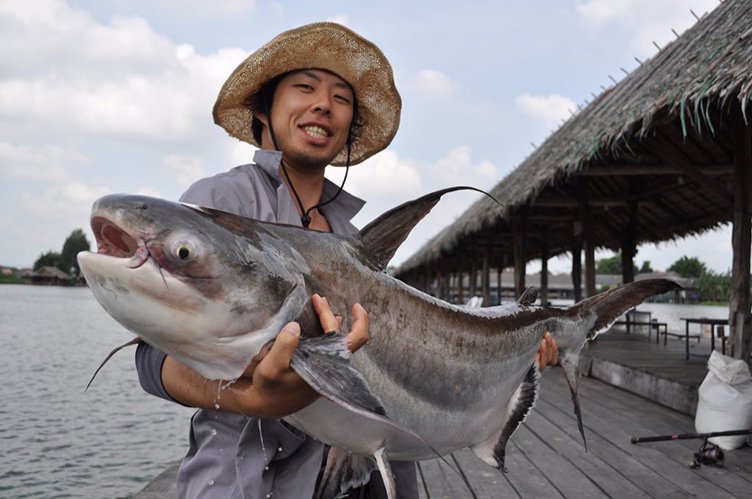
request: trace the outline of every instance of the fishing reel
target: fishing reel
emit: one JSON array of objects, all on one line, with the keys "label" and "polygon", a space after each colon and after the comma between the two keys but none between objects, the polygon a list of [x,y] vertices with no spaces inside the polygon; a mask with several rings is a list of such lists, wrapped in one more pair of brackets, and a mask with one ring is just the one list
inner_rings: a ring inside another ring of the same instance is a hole
[{"label": "fishing reel", "polygon": [[694,460],[689,464],[690,468],[695,469],[704,464],[706,465],[713,464],[721,466],[723,465],[724,455],[723,450],[718,446],[709,442],[705,439],[698,450],[694,455]]}]

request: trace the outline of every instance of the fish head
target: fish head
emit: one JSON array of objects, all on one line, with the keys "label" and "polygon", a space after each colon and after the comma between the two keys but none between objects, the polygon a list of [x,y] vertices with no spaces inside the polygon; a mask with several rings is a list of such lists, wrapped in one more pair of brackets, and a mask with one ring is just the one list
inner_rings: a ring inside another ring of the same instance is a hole
[{"label": "fish head", "polygon": [[107,312],[121,324],[144,340],[188,365],[208,379],[234,379],[240,376],[255,354],[280,331],[307,299],[299,277],[288,269],[275,251],[265,251],[251,220],[155,198],[125,195],[110,195],[96,201],[92,209],[91,226],[97,242],[97,253],[83,252],[78,255],[80,267],[95,297]]}]

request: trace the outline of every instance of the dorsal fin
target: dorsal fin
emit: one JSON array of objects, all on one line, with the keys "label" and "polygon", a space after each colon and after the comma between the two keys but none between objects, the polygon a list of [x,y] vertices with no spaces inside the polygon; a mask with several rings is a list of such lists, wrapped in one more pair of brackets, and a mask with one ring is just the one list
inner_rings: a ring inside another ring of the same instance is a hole
[{"label": "dorsal fin", "polygon": [[538,288],[534,286],[530,286],[522,294],[517,301],[518,304],[528,306],[533,305],[536,300],[538,296]]},{"label": "dorsal fin", "polygon": [[396,251],[418,222],[426,216],[444,194],[460,190],[472,190],[486,195],[498,203],[491,195],[482,190],[467,186],[457,186],[436,191],[411,201],[406,202],[384,213],[374,220],[361,230],[359,237],[363,245],[374,259],[376,264],[384,270]]}]

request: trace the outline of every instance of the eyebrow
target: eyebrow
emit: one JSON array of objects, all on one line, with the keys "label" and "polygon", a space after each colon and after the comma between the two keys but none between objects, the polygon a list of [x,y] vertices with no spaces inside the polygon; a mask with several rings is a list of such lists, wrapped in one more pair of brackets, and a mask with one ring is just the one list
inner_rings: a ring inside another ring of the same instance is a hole
[{"label": "eyebrow", "polygon": [[[301,70],[302,73],[310,78],[320,82],[323,80],[313,71],[311,70]],[[335,82],[335,86],[346,89],[354,93],[351,86],[347,83],[340,79],[340,81]]]}]

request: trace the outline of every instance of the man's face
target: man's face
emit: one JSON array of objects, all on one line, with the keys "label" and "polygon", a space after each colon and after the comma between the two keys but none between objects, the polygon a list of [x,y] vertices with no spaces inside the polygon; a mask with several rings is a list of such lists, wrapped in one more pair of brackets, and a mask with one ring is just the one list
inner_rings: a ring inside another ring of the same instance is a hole
[{"label": "man's face", "polygon": [[[283,153],[286,163],[292,167],[306,170],[324,168],[342,149],[346,143],[353,115],[354,95],[350,86],[338,76],[323,70],[309,69],[292,72],[280,80],[276,89],[272,105],[272,122],[277,148]],[[268,127],[265,125],[263,133],[264,147],[272,147]],[[258,116],[263,123],[267,125],[266,116]]]}]

